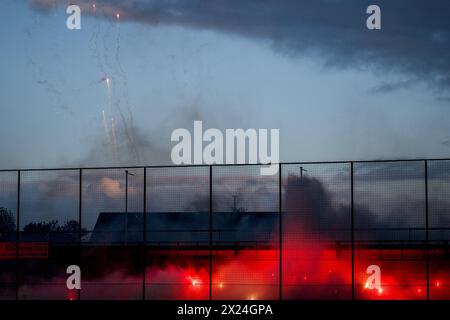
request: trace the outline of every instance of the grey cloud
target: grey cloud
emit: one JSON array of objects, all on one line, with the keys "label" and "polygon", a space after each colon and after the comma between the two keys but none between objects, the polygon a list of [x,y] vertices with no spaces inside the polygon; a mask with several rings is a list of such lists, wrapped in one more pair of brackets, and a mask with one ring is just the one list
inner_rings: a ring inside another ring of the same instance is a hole
[{"label": "grey cloud", "polygon": [[[366,8],[373,2],[356,0],[345,1],[289,0],[282,1],[274,0],[247,1],[201,0],[189,1],[97,0],[97,10],[110,18],[114,12],[121,12],[124,21],[134,21],[151,25],[175,25],[193,28],[212,30],[253,39],[270,41],[274,49],[285,54],[296,56],[305,54],[321,56],[326,66],[361,68],[383,73],[400,73],[407,76],[410,82],[426,82],[436,90],[446,91],[450,82],[450,43],[449,39],[450,21],[448,14],[450,10],[450,2],[443,0],[435,0],[432,4],[421,0],[377,1],[382,10],[382,31],[368,31],[364,25],[367,17]],[[63,0],[28,0],[32,6],[40,10],[48,10],[56,6],[70,3]],[[81,0],[76,2],[88,9],[91,1]],[[396,86],[387,86],[392,90]]]},{"label": "grey cloud", "polygon": [[386,82],[379,85],[369,90],[369,93],[378,94],[388,93],[403,89],[407,89],[414,85],[415,81],[411,79],[407,79],[409,80],[405,80],[396,82]]},{"label": "grey cloud", "polygon": [[403,162],[377,162],[359,163],[355,163],[355,182],[368,183],[376,181],[390,181],[423,180],[425,175],[424,163],[420,161],[411,161]]},{"label": "grey cloud", "polygon": [[446,104],[450,103],[450,97],[444,96],[440,96],[442,97],[438,97],[437,100],[442,103]]}]

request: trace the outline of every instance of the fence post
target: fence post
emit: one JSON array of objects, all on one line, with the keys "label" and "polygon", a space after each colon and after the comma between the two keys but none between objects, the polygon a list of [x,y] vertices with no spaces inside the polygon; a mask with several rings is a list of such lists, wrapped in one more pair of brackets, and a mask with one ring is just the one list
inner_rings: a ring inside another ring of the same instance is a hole
[{"label": "fence post", "polygon": [[354,228],[354,165],[353,160],[350,164],[351,174],[351,236],[352,264],[351,270],[352,272],[352,300],[355,300],[355,255],[354,253],[355,249]]},{"label": "fence post", "polygon": [[17,172],[17,202],[16,206],[17,206],[16,210],[17,214],[16,221],[17,221],[16,230],[16,296],[16,300],[19,300],[19,256],[20,234],[20,194],[21,176],[21,172],[19,169]]},{"label": "fence post", "polygon": [[209,272],[209,300],[212,300],[212,275],[213,269],[212,271],[213,261],[212,252],[213,238],[212,240],[213,235],[212,226],[212,212],[213,208],[212,203],[212,165],[210,165],[209,168]]},{"label": "fence post", "polygon": [[282,220],[282,166],[280,162],[279,165],[279,174],[278,178],[279,188],[279,299],[281,302],[282,298],[282,290],[283,286],[282,281],[282,241],[283,237]]},{"label": "fence post", "polygon": [[142,265],[143,269],[142,292],[142,300],[146,300],[146,259],[146,225],[147,227],[146,220],[147,202],[146,198],[147,178],[147,169],[148,168],[144,167],[143,190],[143,229],[142,250]]},{"label": "fence post", "polygon": [[[78,242],[79,248],[79,260],[80,266],[81,268],[82,256],[82,170],[80,167],[79,172],[79,218],[78,216],[79,222],[78,220],[79,226],[78,230],[79,232],[79,244]],[[78,290],[78,300],[81,300],[81,290]]]},{"label": "fence post", "polygon": [[428,161],[426,160],[424,161],[425,169],[425,204],[426,226],[426,278],[427,296],[427,300],[429,300],[430,296],[430,287],[429,280],[430,282],[429,265],[429,213],[428,192]]}]

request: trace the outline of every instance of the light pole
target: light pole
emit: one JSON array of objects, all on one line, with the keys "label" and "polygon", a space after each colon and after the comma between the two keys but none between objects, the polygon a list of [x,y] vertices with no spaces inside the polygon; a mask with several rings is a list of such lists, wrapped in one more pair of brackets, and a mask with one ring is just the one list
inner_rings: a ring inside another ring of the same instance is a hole
[{"label": "light pole", "polygon": [[128,170],[125,170],[125,212],[127,215],[128,211],[128,176],[134,176],[134,174],[129,172]]},{"label": "light pole", "polygon": [[307,172],[309,170],[304,169],[303,166],[300,166],[300,175],[301,179],[303,176],[303,172]]},{"label": "light pole", "polygon": [[125,241],[127,241],[128,217],[128,176],[134,176],[134,174],[129,172],[128,170],[125,170]]}]

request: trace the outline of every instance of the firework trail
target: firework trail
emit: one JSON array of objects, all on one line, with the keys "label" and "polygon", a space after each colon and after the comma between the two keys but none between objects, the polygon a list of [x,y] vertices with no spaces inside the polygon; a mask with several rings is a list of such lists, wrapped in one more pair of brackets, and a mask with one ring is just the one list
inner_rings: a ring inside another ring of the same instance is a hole
[{"label": "firework trail", "polygon": [[[74,114],[65,101],[61,92],[63,88],[62,73],[59,68],[55,70],[57,75],[52,78],[48,69],[43,67],[41,64],[41,60],[38,55],[31,54],[32,47],[36,45],[34,38],[37,33],[42,32],[43,23],[41,19],[35,17],[30,25],[25,27],[24,32],[27,39],[25,43],[24,53],[27,65],[32,69],[34,79],[48,94],[52,99],[52,107],[58,110],[61,110],[68,114],[72,115]],[[51,44],[55,52],[59,54],[58,42],[56,41]],[[55,79],[56,77],[60,79]]]},{"label": "firework trail", "polygon": [[113,158],[116,163],[120,162],[119,161],[119,157],[118,153],[117,144],[116,127],[115,120],[112,116],[111,121],[111,131],[113,150]]},{"label": "firework trail", "polygon": [[110,128],[108,128],[105,111],[102,109],[103,124],[106,135],[111,147],[111,151],[113,156],[114,161],[117,163],[119,159],[118,156],[117,138],[115,121],[114,114],[112,106],[111,91],[111,77],[105,76],[100,80],[105,83],[107,94],[107,105],[109,110],[110,116],[110,121],[111,123]]},{"label": "firework trail", "polygon": [[105,134],[110,144],[111,146],[112,144],[112,140],[111,136],[110,131],[108,128],[107,122],[106,115],[104,110],[102,110],[102,117],[103,125],[105,133]]},{"label": "firework trail", "polygon": [[133,129],[134,128],[133,121],[133,117],[131,108],[129,100],[128,87],[128,81],[127,76],[122,66],[120,57],[121,45],[121,26],[120,28],[121,17],[120,13],[116,13],[116,51],[115,56],[116,64],[118,68],[118,74],[121,79],[123,83],[122,87],[123,91],[123,100],[122,100],[126,107],[128,112],[127,119],[124,115],[121,109],[120,104],[117,104],[117,108],[121,117],[124,127],[125,134],[128,140],[131,151],[137,161],[140,162],[140,157],[138,149],[135,142],[135,135]]},{"label": "firework trail", "polygon": [[96,22],[94,32],[90,40],[90,45],[92,52],[93,52],[97,62],[97,65],[100,70],[103,74],[106,74],[106,71],[99,53],[100,52],[99,47],[99,42],[100,30],[101,30],[99,21],[97,18],[97,8],[95,3],[91,7],[91,13],[94,17],[94,19]]},{"label": "firework trail", "polygon": [[[108,128],[108,121],[103,122],[103,127],[106,127],[107,137],[113,150],[113,154],[118,154],[117,150],[118,142],[124,136],[129,153],[136,161],[140,162],[140,155],[135,142],[135,136],[133,120],[133,116],[129,100],[127,76],[122,66],[120,55],[121,49],[121,29],[120,25],[121,13],[114,13],[114,19],[110,21],[106,28],[102,29],[101,24],[97,20],[95,31],[91,38],[91,50],[93,51],[99,69],[105,76],[101,80],[106,83],[107,93],[107,114],[103,117],[111,119],[110,128]],[[93,3],[90,8],[91,13],[96,19],[99,14],[111,17],[111,12]],[[117,128],[116,115],[120,120],[120,126]],[[111,87],[111,79],[114,79],[114,85]],[[118,128],[122,134],[118,135]],[[126,112],[122,109],[126,107]],[[102,110],[103,114],[106,111]]]},{"label": "firework trail", "polygon": [[[99,42],[100,44],[99,37],[100,39],[101,28],[100,23],[98,19],[93,19],[96,21],[95,30],[90,40],[90,47],[94,54],[99,69],[105,76],[102,77],[100,81],[104,83],[106,88],[106,107],[108,111],[109,116],[108,117],[104,109],[102,109],[102,119],[103,129],[111,151],[111,155],[116,162],[117,157],[116,146],[114,138],[115,134],[113,131],[114,129],[113,122],[114,116],[112,111],[111,90],[111,78],[107,76],[106,67],[108,61],[104,62],[106,55],[104,54],[103,60],[100,51],[107,52],[105,45],[105,41],[103,41],[104,48],[101,51]],[[94,17],[97,17],[97,6],[94,2],[89,9]],[[109,121],[107,120],[109,117]]]}]

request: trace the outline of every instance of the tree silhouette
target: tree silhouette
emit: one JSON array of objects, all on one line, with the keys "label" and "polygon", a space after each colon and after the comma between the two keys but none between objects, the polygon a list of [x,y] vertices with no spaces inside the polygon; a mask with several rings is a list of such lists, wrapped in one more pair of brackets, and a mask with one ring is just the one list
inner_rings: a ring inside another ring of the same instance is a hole
[{"label": "tree silhouette", "polygon": [[60,231],[67,232],[78,232],[79,230],[79,225],[78,221],[74,220],[70,220],[66,222],[65,223],[64,225],[60,227]]},{"label": "tree silhouette", "polygon": [[40,222],[38,223],[32,222],[26,225],[23,229],[24,232],[29,233],[50,234],[48,233],[59,231],[60,229],[59,225],[57,220],[53,220],[49,222]]},{"label": "tree silhouette", "polygon": [[[60,227],[58,220],[53,220],[49,222],[32,222],[26,225],[23,229],[23,233],[35,234],[40,237],[45,236],[50,236],[50,241],[66,241],[70,242],[77,241],[80,230],[78,221],[72,220],[67,221]],[[81,236],[86,235],[88,232],[83,227],[81,230]]]},{"label": "tree silhouette", "polygon": [[8,233],[15,232],[16,230],[16,225],[15,218],[12,212],[6,208],[2,207],[0,207],[0,236],[3,237]]}]

